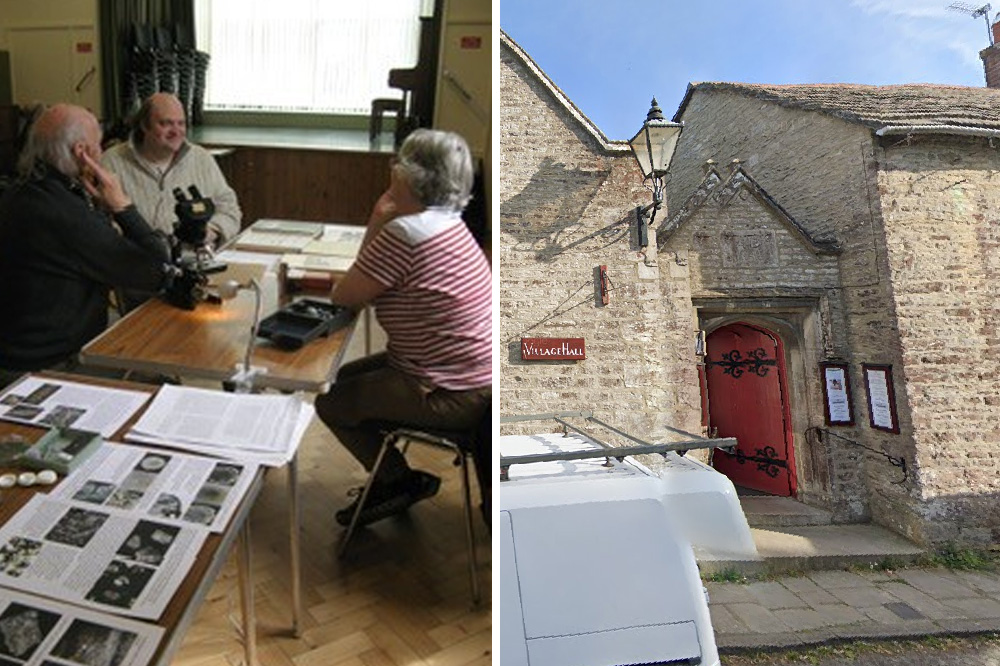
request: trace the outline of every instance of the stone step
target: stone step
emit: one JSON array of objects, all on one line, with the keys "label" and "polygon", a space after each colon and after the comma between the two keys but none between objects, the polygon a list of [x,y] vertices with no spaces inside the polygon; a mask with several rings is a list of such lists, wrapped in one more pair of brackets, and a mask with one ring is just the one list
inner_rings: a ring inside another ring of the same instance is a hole
[{"label": "stone step", "polygon": [[767,529],[750,528],[759,556],[759,560],[724,560],[698,561],[703,574],[737,573],[744,575],[777,574],[809,570],[840,569],[851,567],[893,567],[915,562],[927,554],[925,550],[885,528],[871,524],[793,526]]},{"label": "stone step", "polygon": [[828,525],[832,523],[832,512],[810,506],[788,497],[782,497],[758,495],[740,495],[739,500],[750,527],[757,527],[766,529],[799,526]]}]

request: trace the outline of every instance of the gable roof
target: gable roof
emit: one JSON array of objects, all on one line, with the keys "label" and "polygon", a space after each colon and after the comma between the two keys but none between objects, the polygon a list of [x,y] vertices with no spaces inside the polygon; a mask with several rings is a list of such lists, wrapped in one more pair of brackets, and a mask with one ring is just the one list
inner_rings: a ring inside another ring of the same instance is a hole
[{"label": "gable roof", "polygon": [[679,121],[695,91],[722,91],[768,101],[787,107],[820,112],[882,132],[902,127],[944,131],[979,130],[1000,131],[1000,89],[976,87],[915,84],[876,86],[853,84],[813,84],[771,85],[721,82],[700,82],[689,84],[684,97],[672,120]]},{"label": "gable roof", "polygon": [[843,250],[837,240],[831,237],[817,237],[812,235],[794,218],[744,170],[738,161],[734,161],[732,170],[728,177],[723,177],[714,165],[708,166],[706,174],[701,183],[680,209],[657,229],[657,240],[660,247],[665,244],[670,235],[709,201],[713,200],[717,203],[730,201],[740,189],[744,189],[752,193],[766,206],[770,207],[780,221],[816,255],[838,255]]},{"label": "gable roof", "polygon": [[568,116],[581,128],[595,139],[603,150],[614,153],[628,153],[631,149],[627,141],[609,140],[603,132],[585,115],[527,54],[522,48],[501,29],[500,33],[502,50],[506,48],[536,79],[541,85],[549,91],[555,101],[566,110]]}]

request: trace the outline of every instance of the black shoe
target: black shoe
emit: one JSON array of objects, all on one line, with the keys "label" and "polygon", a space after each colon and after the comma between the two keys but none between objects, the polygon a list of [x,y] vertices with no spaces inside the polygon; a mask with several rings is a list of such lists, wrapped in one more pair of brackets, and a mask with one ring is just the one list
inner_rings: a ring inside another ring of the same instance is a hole
[{"label": "black shoe", "polygon": [[434,496],[439,490],[441,481],[439,477],[422,471],[417,470],[412,472],[407,481],[407,489],[412,504],[424,499]]},{"label": "black shoe", "polygon": [[[440,486],[440,479],[433,475],[419,471],[414,471],[402,480],[391,484],[373,486],[357,521],[357,526],[363,526],[402,512],[416,502],[436,494]],[[342,526],[349,526],[358,506],[362,489],[354,489],[358,497],[350,505],[336,512],[335,517],[337,523]]]}]

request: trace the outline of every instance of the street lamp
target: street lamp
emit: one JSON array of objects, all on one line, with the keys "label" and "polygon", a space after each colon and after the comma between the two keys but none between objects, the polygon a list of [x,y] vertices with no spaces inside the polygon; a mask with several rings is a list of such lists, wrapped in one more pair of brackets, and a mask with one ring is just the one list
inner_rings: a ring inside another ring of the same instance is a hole
[{"label": "street lamp", "polygon": [[651,180],[653,201],[650,205],[636,208],[639,245],[644,246],[648,244],[647,231],[663,201],[664,179],[672,158],[683,124],[665,120],[654,96],[645,122],[640,130],[630,142],[633,153],[642,171],[645,180]]}]

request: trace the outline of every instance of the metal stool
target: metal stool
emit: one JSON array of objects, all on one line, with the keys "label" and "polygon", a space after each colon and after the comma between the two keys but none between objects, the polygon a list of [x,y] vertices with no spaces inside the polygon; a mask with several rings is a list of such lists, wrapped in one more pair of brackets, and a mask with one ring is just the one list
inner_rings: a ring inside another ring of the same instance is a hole
[{"label": "metal stool", "polygon": [[354,533],[360,515],[387,451],[398,442],[426,444],[437,448],[449,451],[455,455],[453,465],[460,466],[463,488],[463,499],[469,567],[470,583],[473,602],[477,606],[481,600],[480,588],[477,572],[477,560],[474,539],[472,503],[469,476],[469,459],[474,457],[477,439],[483,432],[482,421],[486,422],[486,431],[488,433],[491,415],[488,409],[476,428],[468,431],[427,431],[403,427],[398,424],[387,424],[382,446],[362,491],[356,509],[339,547],[339,556],[343,556]]}]

